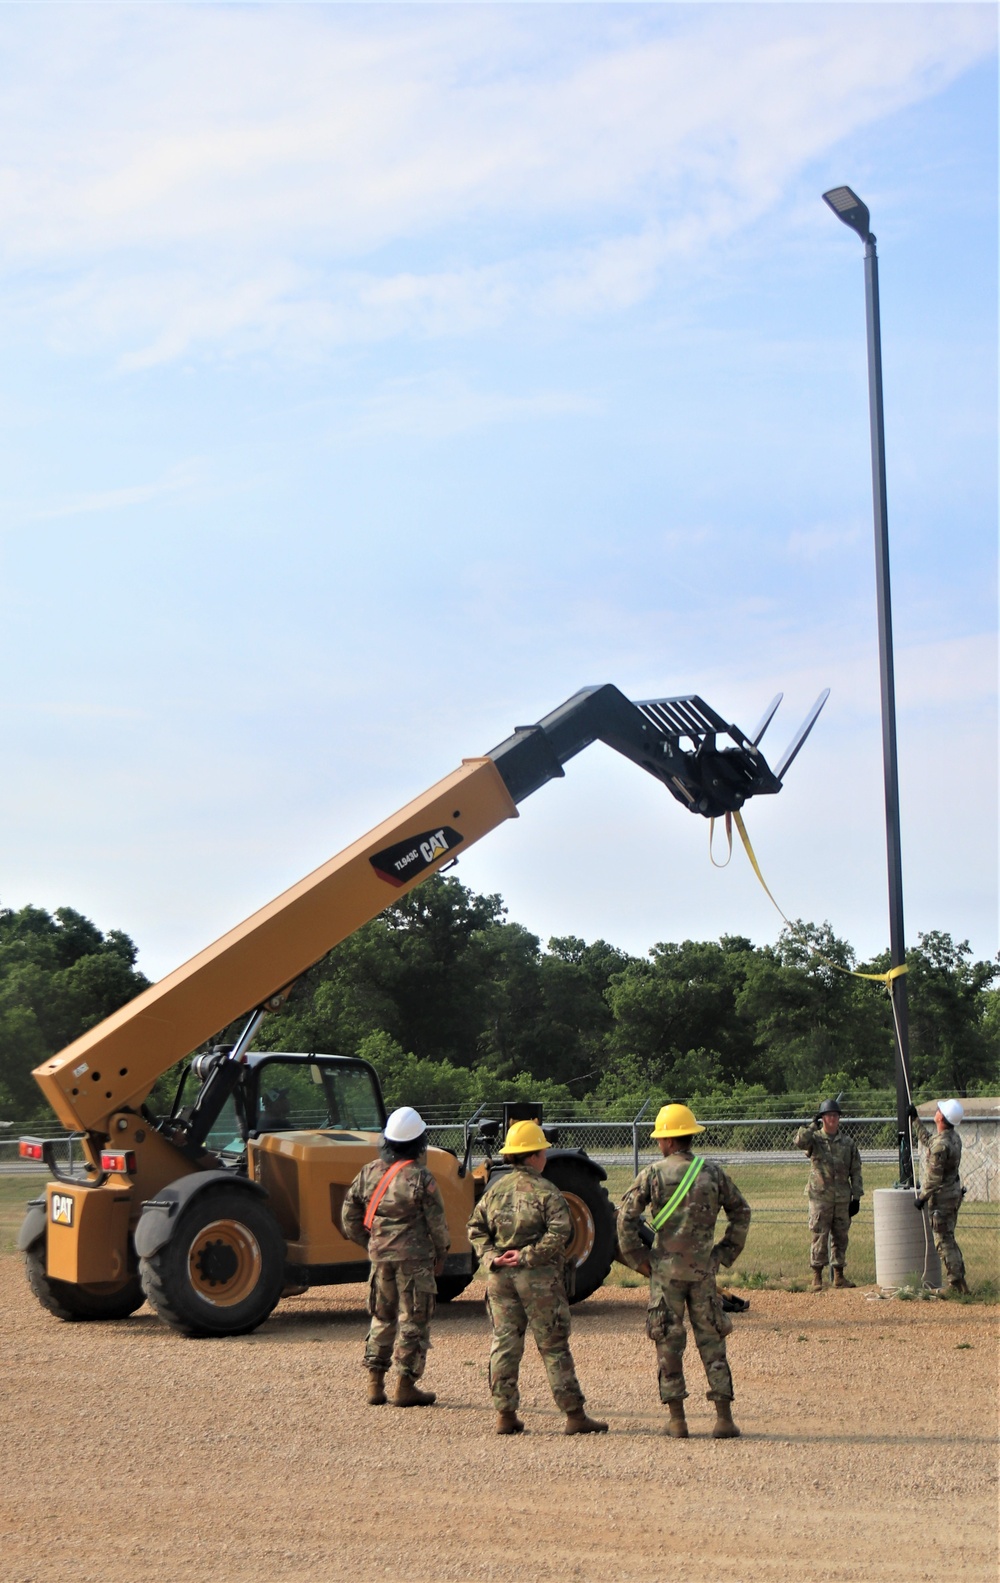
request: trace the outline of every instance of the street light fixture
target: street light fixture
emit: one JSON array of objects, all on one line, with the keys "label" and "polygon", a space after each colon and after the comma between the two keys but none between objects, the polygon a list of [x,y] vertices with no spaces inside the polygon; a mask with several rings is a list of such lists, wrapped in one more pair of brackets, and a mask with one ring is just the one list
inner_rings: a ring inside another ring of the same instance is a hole
[{"label": "street light fixture", "polygon": [[[842,186],[823,193],[823,199],[841,221],[855,231],[864,243],[868,368],[876,567],[876,580],[886,822],[891,967],[905,966],[894,675],[888,540],[878,270],[875,235],[870,232],[870,210],[850,187]],[[909,1060],[906,979],[903,973],[890,982],[896,1041],[897,1120],[900,1182],[905,1188],[913,1184],[912,1151],[907,1113],[912,1089]]]},{"label": "street light fixture", "polygon": [[868,208],[849,187],[843,186],[829,190],[823,194],[823,199],[843,223],[854,229],[864,242],[876,242],[870,231],[870,214]]}]

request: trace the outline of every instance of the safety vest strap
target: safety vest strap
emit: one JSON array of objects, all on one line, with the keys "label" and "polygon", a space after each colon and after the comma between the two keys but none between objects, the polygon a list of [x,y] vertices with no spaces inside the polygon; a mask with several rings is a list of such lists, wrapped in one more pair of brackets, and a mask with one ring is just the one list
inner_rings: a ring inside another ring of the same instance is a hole
[{"label": "safety vest strap", "polygon": [[397,1175],[407,1166],[413,1163],[410,1159],[398,1160],[388,1167],[379,1181],[372,1195],[367,1208],[363,1223],[366,1230],[371,1231],[376,1211],[390,1185]]},{"label": "safety vest strap", "polygon": [[667,1204],[660,1209],[652,1221],[653,1229],[659,1232],[684,1200],[705,1163],[705,1157],[695,1156],[689,1165],[682,1179]]}]

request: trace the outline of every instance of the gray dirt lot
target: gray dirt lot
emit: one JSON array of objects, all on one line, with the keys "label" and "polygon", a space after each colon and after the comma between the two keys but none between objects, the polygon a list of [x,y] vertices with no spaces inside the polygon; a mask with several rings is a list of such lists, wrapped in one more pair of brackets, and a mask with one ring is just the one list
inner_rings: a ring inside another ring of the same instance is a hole
[{"label": "gray dirt lot", "polygon": [[188,1341],[164,1329],[147,1308],[121,1324],[68,1326],[50,1318],[30,1299],[16,1257],[0,1257],[0,1321],[5,1379],[0,1465],[0,1575],[9,1583],[104,1583],[107,1578],[162,1583],[282,1583],[515,1578],[625,1583],[676,1573],[695,1583],[955,1580],[997,1583],[997,1310],[942,1302],[870,1301],[863,1292],[755,1292],[730,1344],[743,1440],[713,1443],[700,1365],[689,1349],[691,1441],[664,1439],[649,1345],[643,1334],[643,1290],[608,1287],[574,1312],[574,1351],[590,1407],[612,1421],[608,1436],[564,1439],[530,1341],[523,1376],[528,1435],[496,1439],[486,1389],[487,1325],[479,1300],[462,1300],[440,1311],[426,1382],[440,1392],[440,1407],[406,1411],[366,1407],[358,1362],[365,1328],[362,1288],[329,1289],[284,1303],[252,1337],[211,1342]]}]

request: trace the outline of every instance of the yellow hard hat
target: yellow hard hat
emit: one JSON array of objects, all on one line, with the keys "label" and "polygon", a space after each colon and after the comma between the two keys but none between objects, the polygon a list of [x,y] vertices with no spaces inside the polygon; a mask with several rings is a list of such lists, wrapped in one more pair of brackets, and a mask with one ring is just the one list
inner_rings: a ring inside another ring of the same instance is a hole
[{"label": "yellow hard hat", "polygon": [[692,1111],[683,1104],[674,1103],[663,1106],[658,1112],[651,1138],[681,1137],[703,1132],[706,1129],[698,1124]]},{"label": "yellow hard hat", "polygon": [[549,1141],[536,1121],[528,1120],[520,1120],[512,1123],[509,1128],[503,1145],[502,1154],[529,1154],[551,1147]]}]

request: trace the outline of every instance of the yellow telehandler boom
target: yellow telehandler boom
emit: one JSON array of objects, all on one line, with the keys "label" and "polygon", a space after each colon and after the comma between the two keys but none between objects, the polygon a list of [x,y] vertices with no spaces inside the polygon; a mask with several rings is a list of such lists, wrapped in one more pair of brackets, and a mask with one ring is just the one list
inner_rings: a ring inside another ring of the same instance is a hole
[{"label": "yellow telehandler boom", "polygon": [[[41,1151],[56,1179],[30,1208],[19,1237],[35,1295],[61,1318],[121,1317],[149,1297],[164,1319],[189,1333],[236,1333],[261,1323],[285,1289],[358,1278],[365,1272],[339,1230],[339,1206],[347,1183],[377,1148],[384,1110],[376,1076],[363,1062],[330,1056],[251,1056],[250,1047],[268,1010],[278,1007],[298,977],[337,944],[509,817],[525,797],[562,772],[565,761],[600,739],[653,775],[689,810],[710,818],[738,808],[753,795],[775,793],[826,700],[824,692],[773,772],[758,748],[780,695],[750,738],[695,696],[631,703],[616,687],[586,688],[535,725],[521,727],[488,755],[472,759],[34,1071],[59,1121],[81,1136],[88,1177],[59,1172],[48,1147],[26,1139],[21,1152]],[[551,1173],[570,1197],[579,1240],[599,1284],[610,1265],[611,1234],[604,1199],[582,1180],[605,1174],[577,1150],[551,1154]],[[431,1149],[429,1162],[441,1182],[453,1235],[448,1272],[460,1290],[473,1273],[464,1227],[476,1187],[452,1155]],[[191,1064],[201,1085],[191,1105],[153,1117],[144,1104],[158,1077],[245,1014],[250,1019],[235,1048],[210,1050]],[[276,1072],[291,1089],[308,1082],[323,1098],[324,1119],[303,1129],[267,1123],[262,1084]],[[236,1134],[233,1148],[216,1152],[227,1125]]]}]

